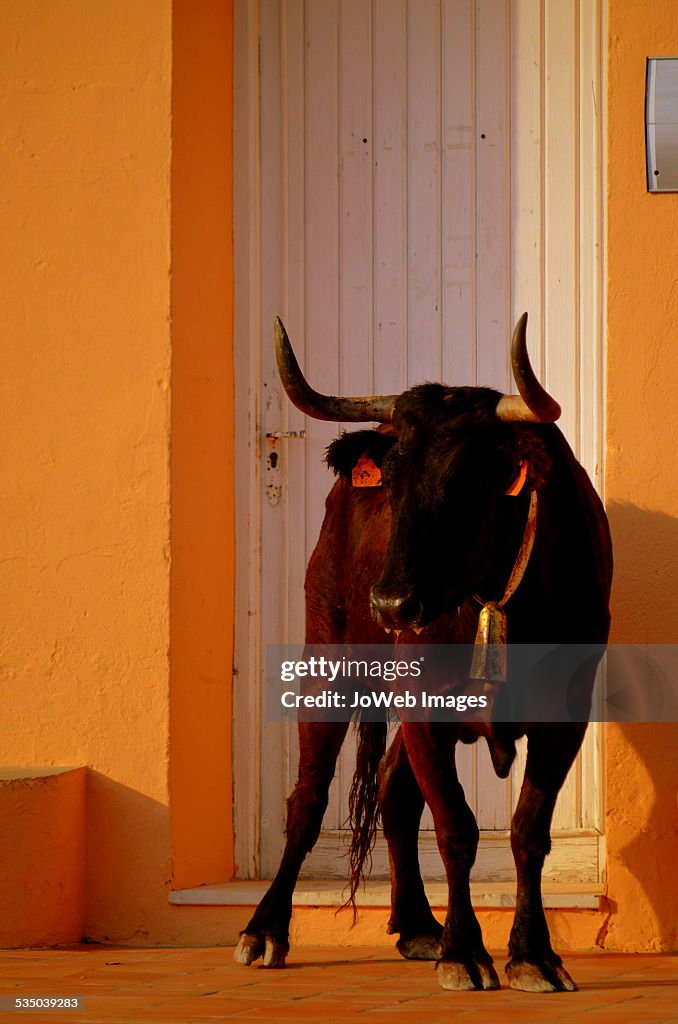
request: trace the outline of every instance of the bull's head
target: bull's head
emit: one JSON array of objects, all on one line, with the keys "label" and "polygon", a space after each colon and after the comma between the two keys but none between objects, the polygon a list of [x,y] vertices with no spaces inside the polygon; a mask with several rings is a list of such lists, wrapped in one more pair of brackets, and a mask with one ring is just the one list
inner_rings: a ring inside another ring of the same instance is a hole
[{"label": "bull's head", "polygon": [[539,383],[531,367],[526,346],[527,313],[522,315],[515,329],[511,346],[512,367],[518,395],[503,395],[489,388],[424,384],[398,395],[342,398],[318,394],[307,383],[300,370],[281,320],[275,320],[276,352],[280,376],[289,398],[303,413],[322,420],[362,422],[375,421],[393,426],[394,436],[380,435],[376,449],[392,513],[391,535],[382,576],[371,589],[370,602],[373,619],[387,629],[420,629],[476,591],[491,597],[498,571],[503,580],[503,547],[511,547],[514,530],[501,528],[502,520],[518,518],[515,503],[504,495],[527,457],[533,487],[545,463],[545,452],[530,424],[551,424],[560,416],[560,407]]}]

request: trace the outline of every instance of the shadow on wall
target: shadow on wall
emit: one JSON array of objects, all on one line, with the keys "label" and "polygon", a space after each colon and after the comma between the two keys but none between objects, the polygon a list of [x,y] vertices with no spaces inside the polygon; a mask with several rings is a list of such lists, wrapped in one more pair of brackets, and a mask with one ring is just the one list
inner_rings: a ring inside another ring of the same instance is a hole
[{"label": "shadow on wall", "polygon": [[[678,948],[678,875],[675,862],[678,834],[678,722],[646,723],[612,725],[608,728],[606,806],[609,859],[609,891],[621,917],[634,910],[637,914],[638,948],[674,949]],[[607,508],[614,543],[615,571],[612,602],[612,641],[622,643],[678,644],[678,520],[663,513],[625,503],[611,503]],[[613,911],[609,934],[610,944],[616,946],[615,935],[620,926]],[[625,892],[623,873],[633,877],[636,891]]]},{"label": "shadow on wall", "polygon": [[[671,951],[678,950],[678,875],[676,871],[676,853],[678,838],[676,803],[678,782],[676,775],[678,740],[678,723],[644,723],[619,727],[624,745],[624,759],[619,764],[621,779],[625,777],[624,767],[635,780],[621,785],[619,791],[619,810],[622,821],[621,843],[611,855],[618,858],[622,867],[635,879],[642,892],[631,893],[641,917],[638,925],[638,944],[641,948]],[[626,800],[630,809],[628,817],[623,807]],[[614,868],[611,864],[610,879],[613,886]]]},{"label": "shadow on wall", "polygon": [[145,945],[152,941],[160,919],[167,915],[167,894],[171,872],[169,836],[169,807],[96,771],[89,770],[88,774],[87,905],[86,935],[93,940]]},{"label": "shadow on wall", "polygon": [[678,520],[661,512],[643,508],[628,503],[614,502],[606,506],[611,528],[615,560],[612,600],[612,641],[618,643],[652,643],[663,644],[678,643]]}]

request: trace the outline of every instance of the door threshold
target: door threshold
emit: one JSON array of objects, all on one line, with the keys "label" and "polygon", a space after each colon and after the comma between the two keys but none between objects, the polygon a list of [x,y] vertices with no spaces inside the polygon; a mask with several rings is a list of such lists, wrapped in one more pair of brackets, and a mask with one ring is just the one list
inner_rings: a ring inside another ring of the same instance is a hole
[{"label": "door threshold", "polygon": [[[209,906],[257,905],[271,883],[264,880],[237,880],[228,882],[170,891],[169,902],[174,905]],[[598,909],[603,890],[602,882],[570,883],[544,882],[542,888],[544,908]],[[294,893],[293,906],[337,908],[345,902],[347,891],[344,884],[336,880],[303,880],[298,882]],[[515,908],[515,882],[484,882],[471,884],[471,894],[474,908]],[[358,907],[390,907],[390,882],[377,880],[368,882],[364,889],[358,892]],[[447,884],[439,881],[424,884],[431,907],[442,909],[447,907]]]}]

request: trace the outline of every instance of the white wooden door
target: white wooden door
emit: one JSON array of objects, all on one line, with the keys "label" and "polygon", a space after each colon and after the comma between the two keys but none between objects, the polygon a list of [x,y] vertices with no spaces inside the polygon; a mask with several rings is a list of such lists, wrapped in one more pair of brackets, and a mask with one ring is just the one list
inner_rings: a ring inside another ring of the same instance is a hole
[{"label": "white wooden door", "polygon": [[[284,801],[296,778],[296,733],[266,721],[261,709],[260,672],[265,643],[303,642],[303,574],[319,532],[330,480],[322,454],[340,427],[303,418],[282,395],[274,364],[272,325],[275,314],[282,315],[307,378],[327,393],[393,393],[426,379],[510,389],[508,345],[512,324],[524,308],[530,312],[529,340],[535,366],[564,407],[563,428],[594,479],[600,481],[601,430],[599,21],[597,0],[236,0],[236,120],[235,137],[238,576],[235,695],[236,855],[240,877],[271,877],[284,842]],[[598,732],[592,728],[556,810],[554,850],[546,874],[561,881],[595,881],[599,878]],[[496,780],[484,744],[459,751],[460,776],[482,832],[475,880],[509,880],[514,872],[506,838],[525,763],[522,747],[510,780]],[[304,877],[346,877],[343,829],[355,747],[350,737],[340,760],[320,841],[304,866]],[[424,877],[440,878],[442,871],[427,811],[422,826]],[[378,844],[373,875],[387,876],[386,850]],[[265,434],[282,431],[304,433],[272,443]],[[275,470],[266,460],[275,444]]]}]

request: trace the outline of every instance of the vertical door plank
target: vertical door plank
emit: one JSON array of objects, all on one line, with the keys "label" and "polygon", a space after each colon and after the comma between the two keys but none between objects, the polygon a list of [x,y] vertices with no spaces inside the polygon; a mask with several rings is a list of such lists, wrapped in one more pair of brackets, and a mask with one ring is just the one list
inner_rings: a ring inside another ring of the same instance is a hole
[{"label": "vertical door plank", "polygon": [[[338,117],[339,105],[338,72],[339,0],[306,0],[305,177],[306,205],[306,367],[308,379],[318,391],[335,395],[339,388],[339,250]],[[324,497],[328,489],[327,471],[323,461],[325,449],[337,433],[337,425],[309,419],[307,442],[307,557],[309,557],[318,537],[324,511]]]},{"label": "vertical door plank", "polygon": [[238,174],[234,176],[234,372],[244,385],[235,391],[235,447],[236,530],[241,542],[236,551],[236,610],[233,691],[234,711],[242,725],[233,734],[234,804],[234,852],[239,878],[254,878],[259,875],[260,741],[260,678],[259,593],[261,574],[260,520],[261,516],[260,465],[256,433],[260,419],[260,345],[245,343],[259,335],[258,269],[259,247],[259,182],[260,166],[258,136],[260,86],[258,72],[259,0],[237,0],[234,9],[234,135],[242,140]]},{"label": "vertical door plank", "polygon": [[580,404],[580,459],[599,488],[602,484],[602,467],[600,463],[603,402],[600,335],[602,331],[601,272],[602,250],[601,201],[601,127],[600,114],[602,98],[600,76],[601,16],[599,0],[580,0],[579,60],[580,146],[578,176],[580,219],[579,259],[580,263],[580,369],[579,382]]},{"label": "vertical door plank", "polygon": [[577,0],[559,0],[557,4],[547,3],[545,13],[545,165],[546,293],[545,330],[547,341],[547,386],[557,397],[563,409],[560,425],[576,452],[578,448],[578,429],[579,317],[575,314],[579,301],[578,276],[578,199],[575,176],[578,170],[578,75]]},{"label": "vertical door plank", "polygon": [[543,56],[542,52],[543,0],[512,0],[512,14],[511,156],[511,326],[525,310],[529,313],[528,344],[531,361],[537,375],[541,377],[544,367],[543,304],[544,271],[543,218],[544,184],[542,170],[542,84]]},{"label": "vertical door plank", "polygon": [[[372,68],[372,4],[363,0],[341,0],[339,32],[339,163],[339,311],[340,339],[339,394],[370,394],[372,390],[373,362],[373,216],[372,197],[374,141],[373,137]],[[355,768],[356,745],[354,730],[350,728],[339,759],[326,821],[327,827],[340,828],[345,827],[349,792]],[[346,424],[347,429],[356,429],[356,425]]]},{"label": "vertical door plank", "polygon": [[373,0],[374,12],[374,288],[374,393],[398,393],[407,386],[407,261],[408,241],[407,218],[407,39],[406,0]]},{"label": "vertical door plank", "polygon": [[[281,74],[280,59],[280,7],[277,0],[261,0],[261,59],[270,72],[261,82],[260,131],[261,163],[261,190],[260,197],[261,223],[279,240],[282,235],[279,171],[282,159],[279,109],[277,98]],[[278,247],[268,247],[263,238],[260,243],[259,279],[260,283],[261,378],[263,386],[259,459],[266,459],[265,432],[281,430],[283,420],[283,392],[277,375],[272,340],[273,318],[281,308],[282,294],[281,264]],[[282,850],[284,839],[284,812],[287,777],[287,731],[261,714],[261,748],[268,753],[260,760],[261,838],[261,871],[265,874],[273,870]],[[278,642],[285,633],[284,611],[286,582],[283,573],[276,573],[260,590],[261,644]],[[261,528],[267,544],[285,552],[285,523],[281,508],[273,506],[261,493]],[[267,483],[263,473],[262,488]]]},{"label": "vertical door plank", "polygon": [[408,384],[439,380],[441,376],[440,217],[440,100],[440,28],[438,0],[410,0],[408,7],[408,247]]},{"label": "vertical door plank", "polygon": [[[304,0],[281,0],[281,42],[282,64],[281,127],[283,152],[282,171],[282,241],[281,269],[284,283],[284,318],[301,366],[307,368],[305,309],[305,199],[304,94]],[[303,595],[307,545],[306,540],[307,508],[303,497],[306,493],[306,441],[297,438],[279,442],[278,446],[284,474],[283,509],[286,524],[287,580],[288,593]],[[287,619],[286,641],[290,643],[302,643],[305,637],[305,612],[303,599],[285,600]],[[283,402],[283,426],[285,430],[298,431],[311,429],[305,417],[285,396]],[[264,329],[264,346],[269,342]]]},{"label": "vertical door plank", "polygon": [[475,382],[476,259],[475,132],[475,0],[442,0],[441,14],[442,50],[442,169],[441,211],[442,237],[442,343],[441,380],[451,385],[469,385]]},{"label": "vertical door plank", "polygon": [[556,831],[565,829],[570,830],[579,828],[581,824],[580,805],[581,781],[581,752],[572,767],[559,793],[554,813],[552,828]]},{"label": "vertical door plank", "polygon": [[505,390],[507,386],[509,326],[508,322],[509,212],[509,108],[508,104],[510,29],[508,0],[478,0],[476,11],[476,54],[477,236],[477,383]]},{"label": "vertical door plank", "polygon": [[[305,191],[306,243],[305,284],[306,364],[308,379],[317,390],[327,394],[337,394],[339,390],[340,336],[339,276],[340,272],[339,183],[339,43],[340,9],[338,0],[306,0],[305,35]],[[306,447],[307,457],[306,475],[307,561],[317,541],[324,513],[324,499],[332,483],[324,461],[324,451],[338,432],[338,425],[308,418]],[[332,791],[326,819],[329,825],[339,819],[340,810],[336,784]]]},{"label": "vertical door plank", "polygon": [[[282,315],[301,366],[306,367],[305,297],[305,133],[304,0],[281,0],[281,95],[280,110],[282,145],[282,236],[281,257],[284,291]],[[302,643],[305,638],[304,582],[306,565],[306,440],[291,439],[278,444],[283,474],[282,510],[286,528],[286,563],[284,574],[287,584],[287,593],[284,597],[288,628],[284,637],[287,643]],[[288,756],[286,769],[287,793],[291,791],[296,781],[298,761],[298,737],[296,724],[285,725]],[[299,432],[307,428],[306,417],[284,397],[283,429]],[[288,595],[298,595],[290,600]]]},{"label": "vertical door plank", "polygon": [[[509,90],[510,29],[508,0],[477,0],[475,23],[475,83],[476,105],[475,139],[476,163],[476,271],[476,383],[506,390],[508,381],[509,235]],[[475,745],[477,804],[477,818],[480,829],[506,828],[509,819],[510,783],[496,778],[486,745],[482,742]]]},{"label": "vertical door plank", "polygon": [[341,10],[339,70],[340,110],[339,140],[340,222],[340,341],[341,345],[340,394],[370,394],[372,387],[372,328],[373,306],[372,281],[372,192],[374,140],[372,134],[372,8],[363,0],[342,0]]},{"label": "vertical door plank", "polygon": [[602,745],[603,731],[600,723],[591,723],[588,728],[581,755],[581,827],[587,829],[594,829],[602,832],[601,795],[603,791],[601,774],[602,756]]}]

